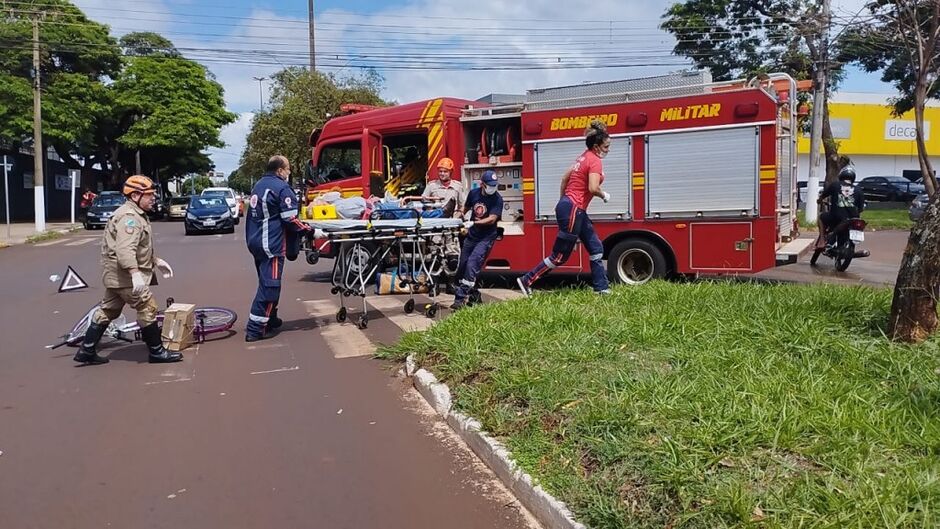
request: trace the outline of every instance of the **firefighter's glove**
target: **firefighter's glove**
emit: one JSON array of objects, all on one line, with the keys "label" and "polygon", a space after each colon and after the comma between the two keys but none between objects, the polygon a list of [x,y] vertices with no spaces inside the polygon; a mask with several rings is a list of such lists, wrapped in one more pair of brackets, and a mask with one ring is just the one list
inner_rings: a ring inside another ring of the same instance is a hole
[{"label": "firefighter's glove", "polygon": [[463,222],[463,227],[468,230],[474,225],[474,221],[468,221],[470,220]]},{"label": "firefighter's glove", "polygon": [[604,191],[602,193],[602,199],[604,203],[610,202],[611,196],[608,192]]},{"label": "firefighter's glove", "polygon": [[139,295],[143,293],[147,287],[147,283],[143,274],[139,271],[132,273],[132,280],[133,288],[132,293],[135,295]]},{"label": "firefighter's glove", "polygon": [[164,260],[160,258],[155,258],[155,264],[156,268],[161,272],[164,278],[170,278],[174,276],[173,268]]}]

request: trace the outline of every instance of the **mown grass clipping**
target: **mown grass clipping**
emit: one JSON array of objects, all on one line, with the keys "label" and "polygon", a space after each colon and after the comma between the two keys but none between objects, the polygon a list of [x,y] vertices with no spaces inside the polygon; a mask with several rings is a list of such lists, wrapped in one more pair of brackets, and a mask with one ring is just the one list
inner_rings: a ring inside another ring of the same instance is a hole
[{"label": "mown grass clipping", "polygon": [[616,288],[613,296],[599,297],[586,289],[541,293],[532,298],[465,309],[425,332],[406,334],[399,343],[380,352],[383,356],[401,359],[410,353],[452,388],[457,408],[475,417],[511,450],[514,458],[550,492],[569,505],[578,520],[592,528],[734,527],[801,528],[940,527],[940,339],[914,347],[893,344],[883,336],[892,292],[860,288],[701,282],[681,284],[659,282],[636,288]]}]

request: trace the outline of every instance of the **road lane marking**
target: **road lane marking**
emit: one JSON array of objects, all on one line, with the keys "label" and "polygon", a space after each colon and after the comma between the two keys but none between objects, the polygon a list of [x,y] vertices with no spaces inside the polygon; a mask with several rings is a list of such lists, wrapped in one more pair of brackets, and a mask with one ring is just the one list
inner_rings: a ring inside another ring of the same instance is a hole
[{"label": "road lane marking", "polygon": [[97,240],[97,238],[87,238],[85,239],[79,239],[72,242],[69,242],[64,245],[66,246],[80,246]]},{"label": "road lane marking", "polygon": [[335,358],[349,358],[375,355],[376,347],[366,335],[352,323],[358,314],[350,314],[346,323],[340,323],[335,320],[335,316],[339,308],[334,302],[327,300],[314,300],[302,302],[308,314],[315,319],[323,337],[332,351]]},{"label": "road lane marking", "polygon": [[146,386],[153,385],[173,383],[193,381],[193,378],[178,378],[178,379],[158,381],[149,382],[145,383]]},{"label": "road lane marking", "polygon": [[284,367],[277,369],[272,370],[251,372],[250,375],[270,374],[277,373],[294,371],[298,371],[300,368],[298,365],[293,367]]}]

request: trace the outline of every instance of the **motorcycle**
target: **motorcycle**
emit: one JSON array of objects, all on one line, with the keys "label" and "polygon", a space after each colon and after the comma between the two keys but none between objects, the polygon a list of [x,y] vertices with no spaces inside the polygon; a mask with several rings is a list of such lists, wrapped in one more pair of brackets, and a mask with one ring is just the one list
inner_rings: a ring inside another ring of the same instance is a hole
[{"label": "motorcycle", "polygon": [[[841,272],[846,270],[854,258],[864,258],[870,256],[870,252],[866,250],[856,250],[856,244],[864,241],[864,232],[867,224],[864,220],[857,216],[843,220],[830,232],[825,229],[820,215],[817,225],[820,229],[820,234],[816,241],[813,254],[810,261],[810,266],[815,266],[821,254],[834,260],[835,269]],[[831,233],[835,233],[835,241],[831,244],[827,244]]]}]

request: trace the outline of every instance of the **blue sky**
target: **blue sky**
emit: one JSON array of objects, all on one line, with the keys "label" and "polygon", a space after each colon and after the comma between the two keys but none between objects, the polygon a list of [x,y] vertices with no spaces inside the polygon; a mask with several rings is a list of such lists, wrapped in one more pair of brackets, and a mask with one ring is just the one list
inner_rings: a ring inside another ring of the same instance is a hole
[{"label": "blue sky", "polygon": [[[685,68],[681,59],[671,56],[672,38],[657,28],[658,20],[670,0],[530,0],[514,3],[503,0],[395,0],[316,0],[318,69],[343,75],[356,73],[358,64],[378,64],[385,81],[384,98],[404,102],[444,95],[474,99],[490,93],[522,93],[532,88],[661,74]],[[226,172],[236,169],[253,114],[260,104],[258,77],[267,77],[285,66],[307,64],[307,1],[204,0],[73,0],[89,17],[111,25],[116,35],[134,31],[156,31],[171,39],[188,56],[204,63],[224,86],[228,108],[239,115],[239,120],[222,132],[228,147],[211,150],[217,168]],[[892,88],[880,82],[877,75],[851,70],[841,90],[892,94]],[[863,4],[862,0],[834,0],[834,14],[849,21]],[[505,70],[465,71],[466,66],[507,65]],[[540,67],[520,70],[514,66],[520,56],[532,57],[526,64]],[[269,88],[262,80],[263,93]]]}]

